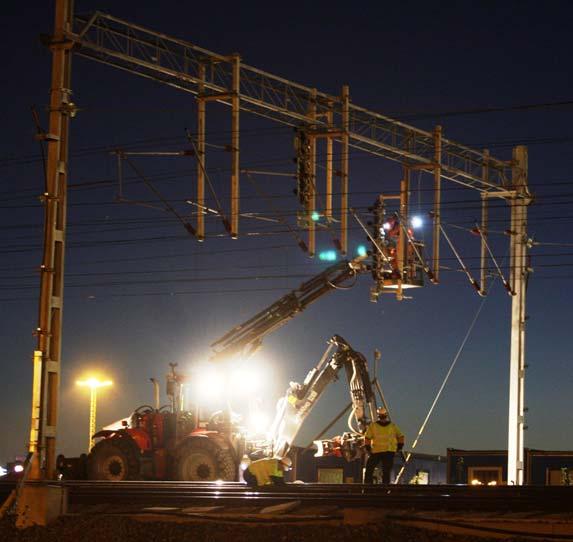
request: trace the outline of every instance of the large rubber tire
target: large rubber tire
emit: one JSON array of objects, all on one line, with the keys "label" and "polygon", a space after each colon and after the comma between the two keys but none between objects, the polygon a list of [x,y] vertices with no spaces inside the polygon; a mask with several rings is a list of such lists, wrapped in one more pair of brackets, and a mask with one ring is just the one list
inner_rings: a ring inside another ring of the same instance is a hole
[{"label": "large rubber tire", "polygon": [[188,440],[180,445],[176,453],[175,474],[174,479],[184,481],[213,481],[218,480],[235,481],[237,477],[237,466],[231,453],[227,450],[222,449],[217,443],[210,439],[205,437],[195,437]]},{"label": "large rubber tire", "polygon": [[88,479],[93,480],[121,481],[126,480],[136,480],[140,479],[140,465],[138,460],[136,447],[131,441],[126,438],[112,438],[103,440],[97,443],[89,454],[87,467]]}]

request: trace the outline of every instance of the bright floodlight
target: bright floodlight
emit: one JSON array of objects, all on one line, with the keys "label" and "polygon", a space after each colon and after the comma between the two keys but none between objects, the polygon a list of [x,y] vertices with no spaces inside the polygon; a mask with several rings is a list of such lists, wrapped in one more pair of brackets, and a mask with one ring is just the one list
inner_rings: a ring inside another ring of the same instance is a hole
[{"label": "bright floodlight", "polygon": [[7,470],[1,466],[0,467],[0,477],[2,477],[6,475],[7,474]]},{"label": "bright floodlight", "polygon": [[24,471],[24,466],[20,464],[16,464],[13,469],[15,473],[20,473]]},{"label": "bright floodlight", "polygon": [[417,229],[423,226],[423,221],[421,217],[419,216],[413,216],[411,219],[411,224],[412,228]]},{"label": "bright floodlight", "polygon": [[262,435],[266,434],[269,429],[270,424],[270,420],[269,416],[262,412],[253,412],[249,418],[247,428],[250,434],[255,435]]},{"label": "bright floodlight", "polygon": [[91,378],[84,380],[77,381],[77,385],[87,387],[91,389],[96,389],[98,388],[111,386],[113,384],[111,380],[101,381],[96,378],[92,377]]},{"label": "bright floodlight", "polygon": [[[266,379],[264,366],[257,362],[257,360],[253,360],[249,363],[243,363],[231,370],[230,374],[231,380],[228,384],[231,389],[228,391],[233,391],[235,395],[248,395],[261,389],[264,385]],[[240,382],[240,386],[236,385]]]},{"label": "bright floodlight", "polygon": [[391,226],[390,222],[384,222],[382,228],[384,229],[382,230],[388,231],[392,228],[392,224]]},{"label": "bright floodlight", "polygon": [[219,399],[224,393],[225,383],[225,373],[222,367],[216,367],[211,364],[205,364],[197,367],[192,380],[192,385],[194,389],[194,393],[198,398],[200,402],[208,402]]}]

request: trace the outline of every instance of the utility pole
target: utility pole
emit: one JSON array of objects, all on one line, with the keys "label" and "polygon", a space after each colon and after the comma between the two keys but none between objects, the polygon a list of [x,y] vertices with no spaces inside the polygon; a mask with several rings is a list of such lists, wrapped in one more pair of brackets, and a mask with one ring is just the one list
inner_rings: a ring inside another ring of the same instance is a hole
[{"label": "utility pole", "polygon": [[37,348],[34,354],[35,371],[38,378],[34,378],[30,451],[35,453],[30,475],[34,479],[51,479],[55,477],[56,437],[60,376],[64,264],[67,191],[69,118],[74,112],[74,105],[71,101],[70,79],[71,73],[71,48],[73,43],[67,39],[66,32],[71,32],[73,17],[73,0],[55,0],[55,30],[50,42],[52,54],[52,65],[48,132],[43,136],[48,146],[45,185],[43,199],[45,212],[44,225],[44,250],[41,268],[41,281],[38,324],[36,331],[37,337]]},{"label": "utility pole", "polygon": [[525,358],[526,285],[528,272],[527,250],[529,242],[527,234],[527,207],[530,201],[527,183],[528,172],[527,149],[524,145],[513,148],[512,187],[514,194],[510,202],[511,211],[510,256],[511,284],[514,292],[511,309],[510,375],[509,392],[508,436],[508,466],[507,481],[508,485],[522,485],[524,478],[524,404]]}]

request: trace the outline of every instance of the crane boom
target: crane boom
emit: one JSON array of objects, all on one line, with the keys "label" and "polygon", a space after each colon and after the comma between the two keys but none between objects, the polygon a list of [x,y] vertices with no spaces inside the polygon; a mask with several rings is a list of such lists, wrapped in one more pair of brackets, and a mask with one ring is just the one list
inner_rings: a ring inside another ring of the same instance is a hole
[{"label": "crane boom", "polygon": [[[284,397],[280,399],[277,405],[277,413],[271,429],[272,452],[274,456],[279,457],[286,455],[302,425],[324,392],[328,385],[337,380],[340,370],[344,367],[349,384],[352,406],[352,410],[349,419],[349,427],[354,438],[364,432],[373,418],[376,407],[375,394],[369,377],[367,360],[362,354],[356,351],[339,335],[335,335],[329,341],[329,345],[317,366],[310,370],[302,384],[291,382]],[[352,417],[356,421],[357,427],[352,426]]]},{"label": "crane boom", "polygon": [[219,361],[235,356],[247,357],[253,354],[261,344],[263,338],[283,325],[297,314],[303,311],[316,300],[328,293],[340,287],[349,279],[367,271],[366,266],[362,262],[364,256],[349,261],[345,260],[337,263],[307,281],[246,321],[236,326],[219,339],[210,345],[215,350],[211,357],[211,361]]}]

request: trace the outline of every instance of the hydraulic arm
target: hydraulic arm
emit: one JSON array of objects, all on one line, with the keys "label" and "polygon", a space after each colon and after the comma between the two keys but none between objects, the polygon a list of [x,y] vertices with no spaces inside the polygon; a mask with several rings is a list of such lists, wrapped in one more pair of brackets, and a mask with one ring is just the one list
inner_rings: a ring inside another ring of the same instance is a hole
[{"label": "hydraulic arm", "polygon": [[211,357],[211,361],[221,361],[227,358],[238,356],[247,357],[253,354],[261,344],[263,338],[280,327],[315,301],[326,294],[342,286],[347,280],[367,271],[366,267],[361,261],[365,258],[361,257],[350,261],[344,260],[330,267],[311,279],[303,283],[296,289],[287,294],[271,305],[241,324],[235,327],[211,345],[214,351]]},{"label": "hydraulic arm", "polygon": [[339,335],[335,335],[330,339],[328,347],[318,364],[307,375],[303,383],[291,382],[284,397],[279,400],[276,416],[271,429],[273,454],[278,457],[286,455],[294,439],[305,420],[329,384],[337,380],[340,370],[344,367],[348,380],[352,405],[352,409],[349,419],[349,428],[352,435],[357,436],[364,432],[369,423],[373,419],[376,408],[375,397],[368,371],[368,364],[366,358],[360,353],[352,349],[350,345]]}]

